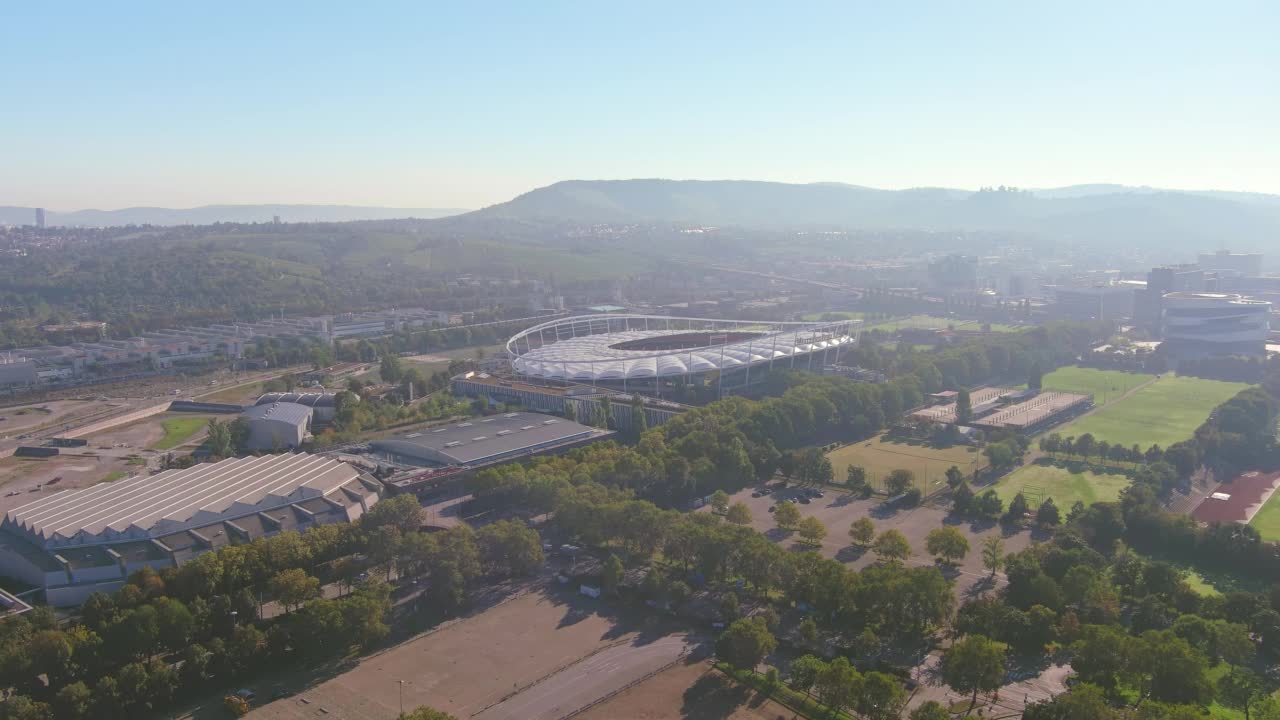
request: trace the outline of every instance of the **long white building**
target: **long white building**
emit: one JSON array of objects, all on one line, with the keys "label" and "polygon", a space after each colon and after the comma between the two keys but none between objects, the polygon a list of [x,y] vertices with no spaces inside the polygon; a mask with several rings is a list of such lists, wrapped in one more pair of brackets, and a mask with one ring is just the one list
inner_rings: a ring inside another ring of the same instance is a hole
[{"label": "long white building", "polygon": [[379,500],[380,484],[348,464],[320,456],[291,454],[232,459],[55,493],[9,511],[0,522],[0,573],[45,589],[47,602],[61,606],[78,604],[92,592],[118,589],[130,574],[145,566],[156,568],[177,565],[201,553],[234,542],[243,542],[289,530],[302,530],[314,525],[355,520]]}]

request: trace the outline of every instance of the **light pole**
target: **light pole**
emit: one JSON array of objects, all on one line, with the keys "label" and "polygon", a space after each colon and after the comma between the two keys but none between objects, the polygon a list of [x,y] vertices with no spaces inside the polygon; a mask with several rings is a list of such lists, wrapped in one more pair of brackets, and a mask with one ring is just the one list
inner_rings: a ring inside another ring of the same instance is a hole
[{"label": "light pole", "polygon": [[400,717],[404,718],[403,690],[405,682],[402,678],[396,682],[398,682],[399,691],[399,695]]}]

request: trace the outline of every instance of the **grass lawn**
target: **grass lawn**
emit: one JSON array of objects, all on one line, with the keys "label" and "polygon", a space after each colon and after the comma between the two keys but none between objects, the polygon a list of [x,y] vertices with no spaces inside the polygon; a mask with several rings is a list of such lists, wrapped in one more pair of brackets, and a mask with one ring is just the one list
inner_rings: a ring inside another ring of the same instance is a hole
[{"label": "grass lawn", "polygon": [[1280,491],[1270,497],[1259,511],[1255,514],[1250,523],[1259,533],[1264,541],[1275,541],[1280,540]]},{"label": "grass lawn", "polygon": [[962,445],[941,449],[922,444],[918,445],[889,441],[883,435],[836,449],[828,454],[833,467],[834,481],[841,485],[847,476],[847,468],[851,465],[861,466],[867,471],[868,477],[874,487],[882,487],[884,480],[892,470],[903,469],[910,470],[915,474],[917,485],[924,493],[934,489],[945,480],[945,471],[953,465],[957,466],[969,476],[975,470],[974,459],[978,461],[978,468],[985,467],[986,461],[975,449]]},{"label": "grass lawn", "polygon": [[808,322],[813,322],[822,321],[823,316],[836,317],[840,319],[861,319],[864,313],[855,311],[826,311],[819,313],[820,312],[809,313],[801,316],[801,320]]},{"label": "grass lawn", "polygon": [[152,445],[150,449],[161,450],[169,450],[182,444],[208,425],[208,420],[203,417],[191,417],[189,418],[172,418],[162,421],[162,427],[165,434],[161,439]]},{"label": "grass lawn", "polygon": [[1191,438],[1193,433],[1209,416],[1212,410],[1248,386],[1242,383],[1232,383],[1188,377],[1163,376],[1132,395],[1056,431],[1064,437],[1091,433],[1096,440],[1128,446],[1136,444],[1144,449],[1155,443],[1163,447]]},{"label": "grass lawn", "polygon": [[1034,504],[1043,501],[1043,497],[1052,497],[1064,517],[1076,501],[1082,501],[1086,506],[1096,502],[1116,501],[1121,491],[1131,483],[1127,476],[1117,473],[1096,473],[1090,470],[1075,471],[1054,465],[1037,463],[1025,466],[1002,478],[994,487],[998,495],[1007,503],[1018,493],[1030,486],[1043,489],[1043,494],[1038,502],[1030,493],[1027,500]]},{"label": "grass lawn", "polygon": [[1222,595],[1221,591],[1211,584],[1198,572],[1194,570],[1188,570],[1186,581],[1193,591],[1202,596],[1209,597]]},{"label": "grass lawn", "polygon": [[114,470],[109,473],[103,478],[101,482],[107,483],[116,481],[125,477],[130,474],[126,471],[122,470]]},{"label": "grass lawn", "polygon": [[1093,394],[1098,405],[1104,404],[1108,396],[1117,397],[1130,390],[1154,379],[1155,375],[1131,373],[1119,371],[1076,367],[1060,368],[1043,376],[1043,389],[1080,394]]},{"label": "grass lawn", "polygon": [[[863,330],[878,330],[891,333],[896,332],[901,329],[943,329],[953,326],[956,330],[973,331],[978,331],[982,330],[983,323],[977,321],[926,315],[914,315],[912,316],[866,325]],[[990,323],[991,332],[1018,332],[1028,328],[1026,326],[1017,326],[998,323]]]}]

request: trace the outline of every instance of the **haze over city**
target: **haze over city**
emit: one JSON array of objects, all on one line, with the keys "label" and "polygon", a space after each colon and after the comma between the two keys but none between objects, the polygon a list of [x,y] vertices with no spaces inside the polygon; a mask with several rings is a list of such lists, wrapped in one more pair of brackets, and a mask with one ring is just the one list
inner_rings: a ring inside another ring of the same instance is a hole
[{"label": "haze over city", "polygon": [[507,4],[486,8],[405,3],[365,5],[249,4],[16,5],[6,10],[6,26],[24,28],[0,46],[0,92],[11,110],[0,115],[6,150],[0,189],[4,204],[63,209],[274,203],[479,208],[559,180],[647,177],[849,183],[882,188],[1011,186],[1044,188],[1089,183],[1280,193],[1280,96],[1271,91],[1280,68],[1272,31],[1280,21],[1275,2],[1229,3],[1211,10],[1199,3],[950,4],[820,4],[662,3],[610,9],[583,3]]},{"label": "haze over city", "polygon": [[25,4],[6,9],[0,60],[0,671],[2,720],[1280,720],[1280,47],[1277,3],[925,3],[243,3]]}]

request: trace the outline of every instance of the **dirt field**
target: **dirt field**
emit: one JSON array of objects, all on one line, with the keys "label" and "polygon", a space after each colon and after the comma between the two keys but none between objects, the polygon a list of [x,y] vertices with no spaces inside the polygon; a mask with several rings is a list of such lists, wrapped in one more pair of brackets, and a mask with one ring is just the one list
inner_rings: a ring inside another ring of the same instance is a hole
[{"label": "dirt field", "polygon": [[[898,510],[884,507],[881,498],[857,499],[844,493],[828,491],[823,498],[813,499],[809,505],[797,504],[802,516],[815,516],[829,531],[819,550],[823,556],[836,558],[855,568],[861,568],[875,561],[875,557],[852,546],[848,537],[848,530],[853,521],[862,517],[871,517],[878,533],[891,528],[901,531],[910,543],[913,553],[908,562],[919,565],[933,565],[933,558],[926,553],[925,540],[929,531],[945,524],[952,524],[964,533],[970,544],[970,551],[954,572],[957,596],[961,601],[986,585],[989,572],[983,568],[981,560],[981,543],[989,535],[1003,535],[1006,553],[1025,549],[1032,541],[1032,533],[1026,530],[1009,534],[997,523],[976,524],[968,521],[958,522],[942,510],[927,506]],[[768,508],[783,499],[796,499],[799,495],[798,489],[793,488],[759,498],[752,498],[750,489],[738,493],[732,500],[746,503],[752,514],[754,528],[785,547],[798,551],[811,549],[799,542],[795,533],[778,528]],[[997,575],[996,584],[1003,582],[1003,576]]]},{"label": "dirt field", "polygon": [[922,444],[889,441],[883,434],[874,438],[841,447],[829,453],[835,483],[844,483],[849,465],[856,465],[864,468],[872,485],[877,488],[882,487],[886,477],[894,470],[905,469],[914,472],[917,487],[926,493],[933,491],[939,483],[945,482],[945,471],[954,464],[968,475],[985,466],[987,462],[975,448],[962,445],[939,449]]},{"label": "dirt field", "polygon": [[708,660],[679,664],[635,686],[578,716],[578,720],[687,720],[694,719],[739,720],[773,720],[792,717],[791,711],[745,687],[739,686],[723,675],[713,670]]},{"label": "dirt field", "polygon": [[18,406],[0,408],[0,439],[16,438],[21,435],[41,432],[46,430],[55,431],[64,425],[124,409],[127,404],[116,401],[82,400],[54,400],[50,401]]},{"label": "dirt field", "polygon": [[476,714],[514,693],[608,646],[634,643],[643,636],[595,612],[595,601],[574,597],[570,599],[541,592],[532,592],[428,635],[420,636],[379,654],[363,659],[354,669],[290,697],[263,706],[248,715],[255,720],[312,718],[322,716],[359,720],[391,720],[399,713],[399,680],[404,680],[404,704],[407,710],[425,704],[464,718]]}]

